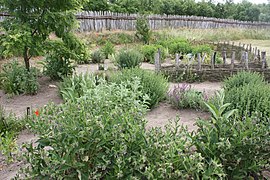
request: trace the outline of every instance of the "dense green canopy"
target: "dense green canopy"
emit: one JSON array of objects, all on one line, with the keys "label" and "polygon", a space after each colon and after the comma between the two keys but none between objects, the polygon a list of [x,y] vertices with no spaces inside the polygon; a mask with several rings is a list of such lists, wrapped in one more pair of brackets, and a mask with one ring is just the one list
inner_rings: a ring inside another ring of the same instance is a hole
[{"label": "dense green canopy", "polygon": [[256,5],[244,0],[240,3],[236,3],[232,0],[224,0],[224,3],[216,3],[212,0],[203,0],[199,2],[195,2],[195,0],[90,0],[89,2],[85,3],[84,8],[85,10],[98,11],[109,11],[125,13],[136,13],[140,12],[149,13],[159,14],[178,15],[192,15],[210,17],[223,18],[227,18],[240,20],[247,21],[270,21],[270,3],[266,4],[262,4]]}]

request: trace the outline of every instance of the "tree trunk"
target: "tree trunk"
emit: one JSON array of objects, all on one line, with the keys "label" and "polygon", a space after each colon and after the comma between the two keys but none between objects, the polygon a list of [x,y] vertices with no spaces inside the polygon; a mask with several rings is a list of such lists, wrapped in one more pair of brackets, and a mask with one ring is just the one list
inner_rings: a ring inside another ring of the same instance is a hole
[{"label": "tree trunk", "polygon": [[24,51],[24,59],[25,65],[27,70],[30,71],[30,63],[29,52],[29,48],[25,46]]}]

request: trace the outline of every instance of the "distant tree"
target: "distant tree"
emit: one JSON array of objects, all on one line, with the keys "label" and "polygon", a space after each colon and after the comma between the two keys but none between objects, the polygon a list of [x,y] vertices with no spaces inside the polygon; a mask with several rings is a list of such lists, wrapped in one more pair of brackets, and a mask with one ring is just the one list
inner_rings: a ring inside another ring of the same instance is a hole
[{"label": "distant tree", "polygon": [[92,0],[90,1],[85,3],[84,8],[84,10],[91,11],[108,11],[109,9],[109,4],[107,0]]},{"label": "distant tree", "polygon": [[[14,53],[16,51],[22,52],[25,64],[27,70],[29,70],[31,57],[50,50],[52,48],[56,48],[51,44],[55,41],[48,37],[53,34],[63,42],[58,44],[64,45],[72,51],[74,51],[78,48],[82,47],[82,45],[75,37],[72,33],[77,24],[75,13],[80,10],[87,0],[1,0],[2,11],[12,15],[5,19],[1,24],[4,30],[4,41],[2,50],[5,55]],[[79,50],[80,52],[79,56],[85,52]]]}]

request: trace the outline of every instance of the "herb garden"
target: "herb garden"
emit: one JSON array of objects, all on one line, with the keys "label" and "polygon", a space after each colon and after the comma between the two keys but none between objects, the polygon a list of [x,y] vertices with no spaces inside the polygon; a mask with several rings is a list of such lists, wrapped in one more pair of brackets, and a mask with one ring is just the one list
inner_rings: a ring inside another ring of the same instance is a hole
[{"label": "herb garden", "polygon": [[[82,33],[76,32],[76,20],[74,14],[81,9],[80,0],[68,1],[47,5],[46,1],[27,2],[17,1],[12,2],[3,0],[2,11],[11,15],[1,22],[0,47],[1,56],[0,63],[0,131],[0,176],[5,179],[186,179],[268,179],[270,171],[270,87],[268,74],[267,55],[249,47],[225,45],[209,38],[197,39],[188,38],[168,32],[151,30],[145,15],[136,20],[136,32],[100,32]],[[175,112],[181,113],[163,121],[164,127],[156,124],[149,125],[149,115],[158,109],[162,113],[164,105]],[[229,68],[229,73],[225,76],[215,76],[210,79],[206,79],[204,67],[210,71],[220,68]],[[213,87],[193,88],[204,80],[220,81]],[[186,110],[187,120],[194,114],[200,114],[191,120],[193,129],[182,121],[181,114]],[[227,30],[217,30],[217,34]],[[239,29],[239,36],[244,36]],[[17,101],[25,102],[24,106]],[[25,134],[31,135],[22,139]],[[24,7],[19,10],[15,7]]]}]

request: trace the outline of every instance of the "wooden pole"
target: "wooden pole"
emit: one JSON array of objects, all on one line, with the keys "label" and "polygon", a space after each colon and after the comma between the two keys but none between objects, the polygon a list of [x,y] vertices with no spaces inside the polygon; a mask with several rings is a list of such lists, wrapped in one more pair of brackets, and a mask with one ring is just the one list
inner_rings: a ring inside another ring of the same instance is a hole
[{"label": "wooden pole", "polygon": [[175,62],[176,66],[177,70],[178,69],[180,64],[179,54],[177,52],[176,54]]},{"label": "wooden pole", "polygon": [[225,66],[226,62],[226,51],[225,49],[222,53],[223,63]]},{"label": "wooden pole", "polygon": [[244,52],[245,64],[245,69],[249,69],[248,64],[248,52],[246,52],[248,51]]},{"label": "wooden pole", "polygon": [[234,69],[235,55],[235,50],[232,51],[231,63],[231,67],[229,68]]},{"label": "wooden pole", "polygon": [[198,58],[198,70],[201,71],[201,54],[199,53],[197,54]]},{"label": "wooden pole", "polygon": [[160,71],[160,57],[159,50],[155,55],[155,71],[158,72]]},{"label": "wooden pole", "polygon": [[262,62],[262,69],[266,69],[266,52],[264,51],[261,52]]},{"label": "wooden pole", "polygon": [[211,69],[214,69],[215,68],[216,56],[217,52],[214,52],[211,58]]}]

